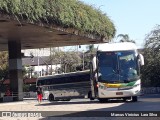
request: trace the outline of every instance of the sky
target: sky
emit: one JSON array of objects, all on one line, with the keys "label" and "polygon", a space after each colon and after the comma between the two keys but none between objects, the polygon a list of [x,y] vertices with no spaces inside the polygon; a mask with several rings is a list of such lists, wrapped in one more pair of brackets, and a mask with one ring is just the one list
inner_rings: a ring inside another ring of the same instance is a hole
[{"label": "sky", "polygon": [[160,6],[160,0],[80,0],[87,4],[94,6],[94,7],[100,9],[104,14],[105,12],[110,19],[111,19],[115,26],[116,30],[116,35],[114,39],[114,41],[118,41],[120,39],[116,37],[119,34],[128,34],[130,38],[130,39],[135,40],[138,47],[143,47],[145,40],[144,41],[146,34],[147,34],[158,24],[160,24],[160,9],[159,4]]}]

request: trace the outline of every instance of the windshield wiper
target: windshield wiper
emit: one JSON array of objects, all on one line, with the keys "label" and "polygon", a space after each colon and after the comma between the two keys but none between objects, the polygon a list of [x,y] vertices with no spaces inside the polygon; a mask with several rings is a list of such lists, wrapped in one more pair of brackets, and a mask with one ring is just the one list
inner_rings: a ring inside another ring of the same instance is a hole
[{"label": "windshield wiper", "polygon": [[109,83],[121,83],[117,80],[99,80],[100,82]]},{"label": "windshield wiper", "polygon": [[134,78],[129,78],[124,80],[120,80],[120,81],[124,81],[124,83],[126,83],[138,80],[139,79],[141,78],[138,76]]},{"label": "windshield wiper", "polygon": [[130,78],[129,81],[135,81],[141,78],[138,76],[134,77],[136,78]]}]

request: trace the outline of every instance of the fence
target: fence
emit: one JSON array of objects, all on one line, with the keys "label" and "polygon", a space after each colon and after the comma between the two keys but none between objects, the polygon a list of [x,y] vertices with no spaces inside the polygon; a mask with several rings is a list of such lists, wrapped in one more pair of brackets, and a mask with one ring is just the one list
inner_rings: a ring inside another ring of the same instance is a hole
[{"label": "fence", "polygon": [[36,98],[37,97],[37,93],[35,92],[24,92],[24,98]]},{"label": "fence", "polygon": [[143,93],[141,94],[159,94],[160,92],[160,87],[149,87],[145,88],[142,88],[141,92]]}]

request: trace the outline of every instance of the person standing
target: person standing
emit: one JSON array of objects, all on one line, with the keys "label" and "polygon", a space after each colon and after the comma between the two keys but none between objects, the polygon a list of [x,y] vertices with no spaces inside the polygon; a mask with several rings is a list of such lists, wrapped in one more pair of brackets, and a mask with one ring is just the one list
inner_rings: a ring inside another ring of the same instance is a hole
[{"label": "person standing", "polygon": [[5,94],[5,96],[11,96],[10,88],[11,87],[7,86]]},{"label": "person standing", "polygon": [[42,91],[42,87],[39,85],[37,89],[37,93],[38,103],[40,104],[42,100],[43,95]]}]

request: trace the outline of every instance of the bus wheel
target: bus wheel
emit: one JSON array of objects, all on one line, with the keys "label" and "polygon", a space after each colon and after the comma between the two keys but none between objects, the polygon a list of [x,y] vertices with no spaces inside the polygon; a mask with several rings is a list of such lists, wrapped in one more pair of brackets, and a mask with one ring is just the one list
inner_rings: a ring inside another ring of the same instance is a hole
[{"label": "bus wheel", "polygon": [[88,93],[88,97],[90,100],[94,100],[94,97],[93,99],[92,94],[90,90]]},{"label": "bus wheel", "polygon": [[126,102],[127,100],[128,99],[124,97],[123,100],[123,102]]},{"label": "bus wheel", "polygon": [[49,97],[49,101],[54,101],[54,97],[53,94],[50,94]]},{"label": "bus wheel", "polygon": [[65,101],[70,101],[72,99],[68,98],[66,99],[63,100]]},{"label": "bus wheel", "polygon": [[137,96],[132,96],[132,100],[133,102],[137,102],[138,100]]}]

